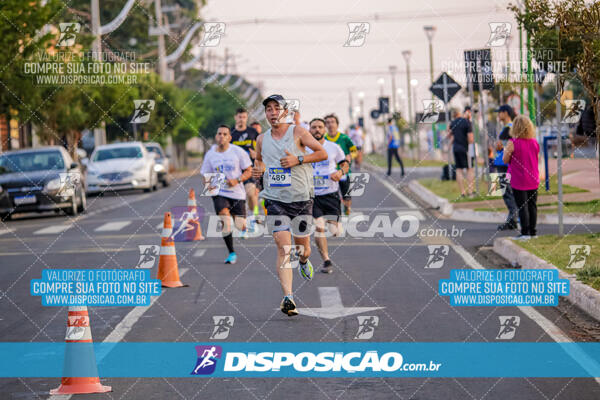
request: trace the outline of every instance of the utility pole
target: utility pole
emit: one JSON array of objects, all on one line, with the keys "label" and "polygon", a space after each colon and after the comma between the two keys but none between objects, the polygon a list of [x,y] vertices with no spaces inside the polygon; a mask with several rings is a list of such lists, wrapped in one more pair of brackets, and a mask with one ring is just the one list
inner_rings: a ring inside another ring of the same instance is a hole
[{"label": "utility pole", "polygon": [[228,73],[229,56],[229,52],[227,47],[226,46],[224,53],[224,74],[227,75]]},{"label": "utility pole", "polygon": [[167,71],[166,54],[165,42],[163,28],[163,16],[161,6],[161,0],[154,0],[155,8],[155,16],[158,32],[158,65],[159,75],[164,82],[168,81]]},{"label": "utility pole", "polygon": [[[560,68],[557,68],[556,75],[556,95],[557,141],[557,170],[558,192],[558,213],[559,237],[564,236],[563,213],[563,198],[562,175],[562,142],[561,119],[561,92],[562,87],[560,81]],[[559,52],[560,50],[560,31],[558,25],[556,29],[559,40]]]},{"label": "utility pole", "polygon": [[99,0],[91,0],[91,29],[94,36],[94,40],[92,44],[92,55],[93,59],[97,61],[100,60],[100,54],[102,50],[101,42],[100,27],[99,2]]}]

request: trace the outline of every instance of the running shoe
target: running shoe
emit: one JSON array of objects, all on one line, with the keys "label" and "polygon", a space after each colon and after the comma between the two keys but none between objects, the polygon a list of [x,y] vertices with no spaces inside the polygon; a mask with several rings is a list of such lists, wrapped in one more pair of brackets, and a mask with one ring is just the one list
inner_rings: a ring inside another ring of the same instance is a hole
[{"label": "running shoe", "polygon": [[289,316],[294,316],[298,315],[298,312],[296,308],[296,305],[292,298],[285,296],[282,301],[280,307],[281,311]]},{"label": "running shoe", "polygon": [[332,264],[330,260],[328,260],[324,262],[322,267],[321,270],[322,273],[330,274],[334,271],[333,270]]},{"label": "running shoe", "polygon": [[298,269],[300,274],[304,279],[308,281],[312,280],[314,273],[314,269],[310,261],[311,260],[307,260],[305,264],[302,264],[300,261]]},{"label": "running shoe", "polygon": [[237,261],[237,256],[235,252],[231,252],[225,261],[225,264],[235,264]]},{"label": "running shoe", "polygon": [[531,239],[531,236],[529,235],[520,235],[516,237],[511,238],[514,240],[519,241],[527,241]]}]

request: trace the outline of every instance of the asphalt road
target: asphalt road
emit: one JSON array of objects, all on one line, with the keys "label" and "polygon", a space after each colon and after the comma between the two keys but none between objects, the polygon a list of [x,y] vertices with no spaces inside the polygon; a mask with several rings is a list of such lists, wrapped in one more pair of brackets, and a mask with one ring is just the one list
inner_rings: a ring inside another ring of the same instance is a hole
[{"label": "asphalt road", "polygon": [[[509,268],[505,261],[491,252],[492,241],[498,234],[494,224],[458,222],[441,219],[435,211],[423,207],[394,179],[387,179],[374,173],[363,196],[354,199],[354,213],[368,216],[410,214],[418,217],[420,228],[432,228],[433,235],[404,237],[336,238],[330,240],[330,254],[336,270],[331,276],[316,272],[314,281],[304,282],[295,274],[295,300],[300,308],[318,308],[339,300],[346,307],[376,307],[366,313],[331,319],[306,315],[289,318],[278,310],[281,294],[275,271],[275,247],[270,237],[235,241],[238,264],[224,265],[225,249],[221,238],[210,238],[203,242],[177,243],[177,255],[184,288],[164,290],[151,307],[132,314],[133,307],[98,307],[89,309],[94,341],[153,342],[208,342],[213,329],[213,316],[234,316],[234,323],[225,342],[328,342],[355,341],[359,326],[357,315],[375,315],[380,319],[370,340],[378,342],[497,342],[500,315],[520,315],[521,321],[513,340],[521,342],[552,341],[556,339],[531,318],[538,314],[574,341],[596,341],[600,339],[597,324],[565,302],[556,307],[539,307],[530,312],[512,307],[451,307],[447,298],[437,296],[438,279],[448,278],[450,268]],[[29,295],[29,282],[48,268],[134,268],[139,258],[138,245],[160,244],[160,226],[164,212],[175,206],[186,206],[188,188],[200,189],[200,178],[194,176],[174,181],[171,186],[154,193],[127,193],[88,198],[89,212],[74,218],[63,216],[42,216],[19,218],[0,225],[0,341],[60,342],[64,338],[67,307],[42,307],[39,299]],[[103,378],[102,382],[114,387],[111,394],[80,396],[86,399],[199,399],[203,398],[252,399],[365,399],[600,399],[600,385],[593,379],[490,378],[486,379],[394,379],[370,378],[318,379],[282,378],[260,379],[148,379]],[[10,399],[48,398],[48,391],[59,385],[59,379],[28,379],[0,379],[0,397]],[[441,268],[425,268],[429,256],[428,245],[448,245],[450,250]],[[210,198],[199,198],[199,205],[213,214]],[[322,262],[314,246],[311,261],[317,268]],[[540,234],[554,232],[554,226],[541,225]],[[134,323],[124,329],[123,318]]]}]

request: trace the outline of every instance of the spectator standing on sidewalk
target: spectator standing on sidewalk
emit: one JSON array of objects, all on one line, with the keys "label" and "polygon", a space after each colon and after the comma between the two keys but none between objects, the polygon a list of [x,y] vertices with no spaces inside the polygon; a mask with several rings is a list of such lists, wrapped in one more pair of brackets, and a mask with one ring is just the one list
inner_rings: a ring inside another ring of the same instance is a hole
[{"label": "spectator standing on sidewalk", "polygon": [[[499,119],[505,125],[500,133],[495,145],[496,153],[493,163],[493,169],[496,173],[503,174],[505,183],[508,169],[508,164],[503,161],[504,149],[510,139],[510,131],[513,124],[512,121],[515,117],[515,113],[512,107],[506,104],[501,106],[497,109]],[[506,222],[498,226],[499,231],[517,229],[517,219],[518,211],[511,185],[507,184],[502,196],[508,211]]]},{"label": "spectator standing on sidewalk", "polygon": [[539,184],[539,171],[538,167],[539,145],[535,137],[535,129],[530,119],[520,114],[514,120],[510,134],[511,138],[504,149],[503,161],[508,164],[508,172],[511,176],[510,183],[518,209],[521,226],[521,235],[515,239],[519,240],[526,240],[536,236],[537,210],[537,192]]},{"label": "spectator standing on sidewalk", "polygon": [[[468,155],[468,148],[469,144],[474,143],[474,137],[471,124],[466,118],[463,118],[459,110],[455,110],[453,113],[454,120],[450,123],[450,129],[449,134],[452,141],[452,148],[454,155],[457,182],[462,197],[471,196],[472,198],[475,194],[474,176],[472,167],[469,162]],[[466,174],[466,183],[464,182],[465,178],[463,174]]]},{"label": "spectator standing on sidewalk", "polygon": [[392,164],[392,157],[396,158],[401,168],[401,176],[404,177],[405,175],[404,166],[401,158],[398,152],[398,148],[400,147],[400,136],[398,128],[395,123],[394,118],[388,118],[388,125],[386,131],[386,137],[388,145],[387,148],[387,166],[388,164],[387,177],[391,176]]}]

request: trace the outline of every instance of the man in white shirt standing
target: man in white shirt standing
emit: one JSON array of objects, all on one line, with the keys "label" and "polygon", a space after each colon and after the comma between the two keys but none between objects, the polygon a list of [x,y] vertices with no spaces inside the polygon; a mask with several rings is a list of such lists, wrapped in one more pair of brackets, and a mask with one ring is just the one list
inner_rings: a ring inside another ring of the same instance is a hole
[{"label": "man in white shirt standing", "polygon": [[[327,273],[332,273],[333,269],[328,250],[327,238],[325,234],[325,223],[329,223],[330,231],[336,233],[341,212],[341,202],[339,192],[339,181],[349,171],[349,163],[341,147],[334,142],[325,140],[326,127],[324,119],[314,118],[310,123],[310,133],[323,147],[327,153],[328,159],[313,163],[314,191],[315,195],[312,214],[316,222],[316,228],[315,241],[324,262],[320,272]],[[313,151],[307,150],[308,155]]]},{"label": "man in white shirt standing", "polygon": [[246,203],[246,193],[242,183],[252,175],[252,162],[248,154],[240,147],[230,143],[232,138],[230,128],[226,125],[220,125],[215,136],[216,145],[211,148],[205,155],[201,169],[205,185],[211,185],[211,180],[206,174],[211,173],[224,174],[224,179],[219,183],[218,193],[212,197],[215,211],[223,220],[223,238],[227,247],[229,254],[224,263],[228,264],[236,264],[237,256],[234,250],[231,223],[231,217],[235,217],[235,223],[237,228],[245,231]]}]

